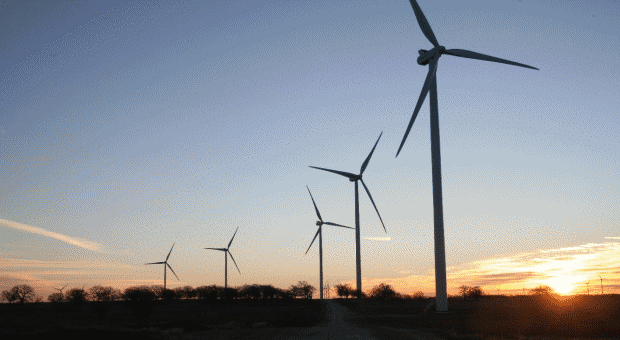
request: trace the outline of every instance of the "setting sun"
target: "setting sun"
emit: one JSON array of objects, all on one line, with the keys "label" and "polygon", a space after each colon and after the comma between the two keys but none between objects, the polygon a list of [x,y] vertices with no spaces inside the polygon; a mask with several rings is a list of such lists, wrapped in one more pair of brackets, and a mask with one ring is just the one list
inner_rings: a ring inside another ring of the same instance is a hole
[{"label": "setting sun", "polygon": [[558,293],[564,295],[570,293],[574,289],[576,284],[580,282],[584,281],[584,277],[580,275],[571,276],[567,275],[565,276],[559,276],[551,278],[547,280],[547,284],[552,288]]}]

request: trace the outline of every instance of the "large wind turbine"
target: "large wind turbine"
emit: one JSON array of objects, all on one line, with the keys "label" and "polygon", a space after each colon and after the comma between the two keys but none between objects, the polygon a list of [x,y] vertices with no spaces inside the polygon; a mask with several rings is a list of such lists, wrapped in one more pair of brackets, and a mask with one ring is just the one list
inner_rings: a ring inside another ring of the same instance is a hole
[{"label": "large wind turbine", "polygon": [[321,216],[314,200],[308,187],[307,188],[309,193],[311,197],[317,216],[320,220],[315,223],[319,227],[311,243],[306,252],[307,254],[318,235],[319,237],[319,243],[320,265],[320,299],[323,300],[323,264],[322,241],[322,226],[323,224],[346,228],[351,229],[355,229],[350,227],[337,224],[330,222],[324,222]]},{"label": "large wind turbine", "polygon": [[438,60],[442,54],[446,54],[465,58],[496,62],[539,70],[534,67],[470,51],[458,49],[447,50],[439,44],[429,24],[416,0],[410,0],[411,4],[420,27],[424,35],[435,46],[430,50],[419,50],[418,65],[429,65],[429,70],[416,106],[399,148],[396,157],[400,152],[429,90],[430,92],[430,109],[432,166],[433,188],[434,222],[435,252],[436,299],[436,307],[438,312],[448,312],[447,301],[446,272],[443,218],[440,149],[436,72],[438,64]]},{"label": "large wind turbine", "polygon": [[166,269],[167,267],[172,271],[176,278],[180,281],[178,277],[172,268],[167,262],[170,256],[172,250],[174,246],[174,242],[173,245],[170,250],[168,255],[167,256],[165,261],[162,262],[148,263],[144,265],[160,264],[164,264],[164,294],[166,290]]},{"label": "large wind turbine", "polygon": [[360,180],[371,201],[381,221],[383,227],[387,234],[387,232],[384,225],[375,203],[366,185],[362,179],[362,175],[366,168],[377,145],[381,137],[382,133],[381,133],[370,153],[362,165],[360,170],[360,174],[356,175],[351,173],[310,166],[312,168],[318,169],[334,173],[349,178],[350,181],[355,183],[355,218],[356,228],[355,226],[356,234],[356,278],[357,290],[356,295],[361,298],[362,287],[361,276],[361,265],[360,240],[359,204],[358,183]]},{"label": "large wind turbine", "polygon": [[205,249],[209,249],[214,250],[223,251],[225,256],[225,285],[224,287],[226,290],[227,286],[227,255],[231,255],[230,256],[239,272],[241,274],[239,269],[234,258],[230,252],[229,249],[232,243],[238,229],[238,227],[233,236],[228,244],[227,248],[203,248]]}]

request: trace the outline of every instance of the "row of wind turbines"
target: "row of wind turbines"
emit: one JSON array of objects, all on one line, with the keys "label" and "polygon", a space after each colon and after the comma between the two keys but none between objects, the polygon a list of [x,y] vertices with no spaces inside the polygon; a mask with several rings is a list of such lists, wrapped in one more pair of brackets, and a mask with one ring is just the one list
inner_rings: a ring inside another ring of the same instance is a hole
[{"label": "row of wind turbines", "polygon": [[[397,152],[396,157],[400,154],[426,96],[430,92],[431,155],[432,163],[434,222],[435,279],[436,291],[436,298],[435,303],[437,312],[448,312],[445,251],[442,194],[439,123],[438,116],[438,104],[436,72],[439,58],[444,54],[471,59],[495,62],[538,70],[538,68],[523,64],[462,49],[447,49],[439,44],[426,18],[416,0],[409,0],[417,20],[423,33],[433,46],[430,50],[419,49],[417,63],[422,66],[429,65],[429,69],[416,105]],[[385,226],[368,188],[362,179],[362,175],[366,168],[381,136],[381,134],[362,166],[358,175],[346,172],[311,166],[313,168],[337,174],[346,177],[355,184],[355,224],[356,246],[356,296],[361,297],[362,284],[361,277],[359,202],[358,181],[361,182],[377,213],[386,232]],[[323,222],[313,198],[312,199],[319,220],[317,224],[319,228],[311,244],[319,235],[320,269],[320,283],[323,288],[322,259],[322,225],[325,224],[348,228],[348,227],[329,222]]]},{"label": "row of wind turbines", "polygon": [[[426,96],[430,91],[430,116],[433,195],[434,221],[435,284],[436,288],[436,298],[435,303],[437,312],[448,312],[445,252],[443,212],[441,170],[437,85],[436,73],[439,59],[443,54],[472,59],[495,62],[538,70],[538,68],[523,64],[462,49],[447,49],[439,44],[426,18],[416,0],[409,0],[422,32],[434,47],[429,50],[420,49],[417,64],[424,66],[429,65],[429,69],[416,105],[397,152],[396,157],[400,154]],[[356,295],[361,298],[362,287],[361,274],[360,235],[359,204],[359,189],[358,182],[361,182],[377,213],[387,234],[385,226],[368,188],[361,178],[381,137],[382,132],[370,153],[362,165],[358,174],[311,166],[311,168],[322,170],[346,177],[355,184],[355,226],[356,252]],[[316,223],[319,227],[310,245],[308,251],[318,236],[319,240],[321,298],[323,298],[323,286],[322,231],[322,225],[329,225],[352,229],[351,227],[323,221],[311,193],[308,189],[319,219]],[[225,258],[225,287],[227,287],[227,256],[230,255],[233,262],[237,265],[229,249],[236,233],[229,243],[227,248],[205,248],[224,252]],[[167,261],[170,256],[172,247],[165,261],[146,264],[164,264],[164,289],[166,286],[166,268],[168,268],[176,275]]]}]

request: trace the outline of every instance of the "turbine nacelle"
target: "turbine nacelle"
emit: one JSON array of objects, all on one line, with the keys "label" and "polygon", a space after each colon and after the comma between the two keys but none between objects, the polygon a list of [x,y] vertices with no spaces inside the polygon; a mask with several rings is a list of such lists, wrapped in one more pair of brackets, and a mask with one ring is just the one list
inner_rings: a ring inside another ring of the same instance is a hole
[{"label": "turbine nacelle", "polygon": [[320,221],[318,221],[317,220],[316,225],[320,227],[321,226],[322,226],[324,222]]},{"label": "turbine nacelle", "polygon": [[349,177],[349,181],[354,182],[355,182],[362,179],[362,175],[361,174],[359,175],[351,176]]},{"label": "turbine nacelle", "polygon": [[439,46],[435,47],[429,51],[421,49],[418,51],[420,55],[417,59],[417,63],[420,65],[428,65],[431,59],[437,56],[437,58],[445,51],[445,47],[443,46]]}]

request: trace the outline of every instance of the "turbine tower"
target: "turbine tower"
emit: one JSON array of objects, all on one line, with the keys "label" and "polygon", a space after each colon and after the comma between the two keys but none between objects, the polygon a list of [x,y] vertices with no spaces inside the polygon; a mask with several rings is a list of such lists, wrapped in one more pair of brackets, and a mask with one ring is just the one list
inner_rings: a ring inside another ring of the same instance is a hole
[{"label": "turbine tower", "polygon": [[355,229],[356,233],[356,279],[357,289],[356,294],[358,298],[361,298],[362,287],[361,276],[360,232],[359,209],[358,181],[361,182],[371,201],[379,217],[385,231],[387,234],[384,224],[373,199],[366,185],[362,179],[362,175],[366,168],[377,145],[381,137],[382,133],[381,133],[370,153],[362,165],[360,170],[360,174],[356,175],[351,173],[310,166],[312,168],[331,172],[348,178],[350,181],[355,183],[355,221],[356,225]]},{"label": "turbine tower", "polygon": [[167,256],[165,261],[161,262],[150,263],[146,263],[145,265],[162,264],[164,264],[164,288],[163,292],[165,293],[166,289],[166,269],[167,267],[172,271],[176,278],[180,281],[178,277],[172,268],[167,262],[170,256],[172,250],[174,246],[174,242],[173,245],[170,250],[168,255]]},{"label": "turbine tower", "polygon": [[396,157],[400,153],[420,109],[429,91],[430,91],[430,103],[431,145],[433,191],[435,258],[436,308],[438,312],[448,312],[447,298],[446,271],[443,216],[441,173],[440,150],[436,72],[439,58],[443,54],[472,59],[496,62],[539,70],[534,67],[470,51],[458,49],[447,50],[439,44],[429,24],[416,0],[410,0],[418,23],[424,35],[435,46],[430,50],[419,50],[418,65],[429,65],[429,70],[417,103],[399,148]]},{"label": "turbine tower", "polygon": [[228,244],[227,248],[203,248],[205,249],[209,249],[214,250],[223,251],[225,256],[225,285],[224,287],[226,290],[227,286],[227,258],[229,254],[239,272],[239,274],[241,274],[239,269],[234,258],[230,252],[229,249],[238,230],[238,227],[237,229],[233,235],[233,236]]},{"label": "turbine tower", "polygon": [[319,221],[316,222],[316,225],[319,227],[312,241],[305,254],[307,254],[316,238],[319,237],[319,244],[320,266],[320,299],[323,300],[323,294],[324,296],[323,287],[323,263],[322,240],[322,224],[329,225],[351,229],[355,229],[350,227],[337,224],[330,222],[324,222],[321,216],[314,200],[307,185],[308,191],[311,197]]}]

